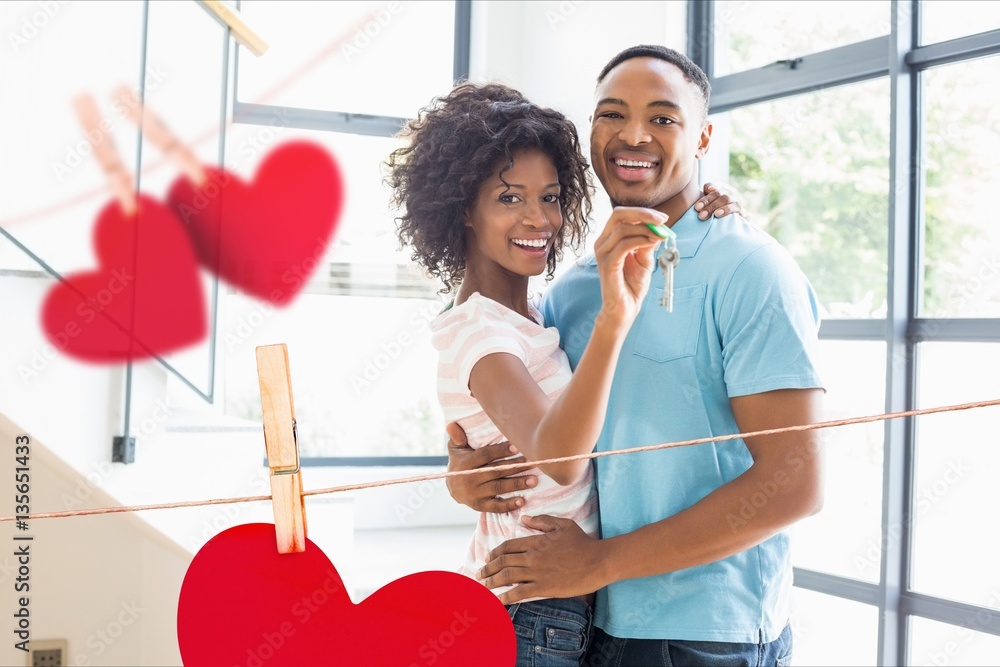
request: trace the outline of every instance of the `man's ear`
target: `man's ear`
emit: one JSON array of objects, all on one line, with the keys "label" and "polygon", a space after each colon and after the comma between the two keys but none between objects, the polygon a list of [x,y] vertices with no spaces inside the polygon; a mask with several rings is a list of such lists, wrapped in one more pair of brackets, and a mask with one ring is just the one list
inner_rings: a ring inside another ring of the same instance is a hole
[{"label": "man's ear", "polygon": [[700,159],[707,155],[710,143],[713,126],[707,120],[702,130],[696,154],[696,158]]}]

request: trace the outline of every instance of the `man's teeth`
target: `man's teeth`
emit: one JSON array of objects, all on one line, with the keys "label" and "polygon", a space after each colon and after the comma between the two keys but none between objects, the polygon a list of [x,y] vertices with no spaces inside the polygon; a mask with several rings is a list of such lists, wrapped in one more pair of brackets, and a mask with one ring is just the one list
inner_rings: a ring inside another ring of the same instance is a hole
[{"label": "man's teeth", "polygon": [[513,239],[513,243],[521,246],[537,248],[542,248],[547,244],[547,240],[544,239],[530,240]]},{"label": "man's teeth", "polygon": [[631,160],[620,159],[616,159],[615,163],[620,166],[631,167],[635,167],[652,168],[654,165],[654,163],[650,162]]}]

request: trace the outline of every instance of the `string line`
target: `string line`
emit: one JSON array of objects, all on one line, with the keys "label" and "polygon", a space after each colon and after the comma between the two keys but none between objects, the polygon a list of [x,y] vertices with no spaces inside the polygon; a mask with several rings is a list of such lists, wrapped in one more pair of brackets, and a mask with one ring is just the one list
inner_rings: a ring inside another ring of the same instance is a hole
[{"label": "string line", "polygon": [[[752,438],[791,432],[799,432],[948,412],[961,411],[979,408],[1000,406],[1000,398],[992,400],[850,418],[726,435],[717,436],[577,455],[553,458],[529,462],[493,465],[489,467],[489,471],[513,471],[530,469],[546,464],[598,458],[608,456],[654,451],[677,447]],[[19,520],[60,518],[226,504],[271,500],[271,495],[252,496],[130,506],[108,507],[32,514]],[[313,496],[441,479],[484,472],[481,467],[473,470],[454,471],[330,487],[303,491],[302,496]],[[16,516],[0,516],[0,522],[10,522],[16,520]]]}]

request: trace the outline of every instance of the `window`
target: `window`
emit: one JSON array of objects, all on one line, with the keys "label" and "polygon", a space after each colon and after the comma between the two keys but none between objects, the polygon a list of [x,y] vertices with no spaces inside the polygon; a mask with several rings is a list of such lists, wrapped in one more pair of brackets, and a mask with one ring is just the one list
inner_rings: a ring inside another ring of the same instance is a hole
[{"label": "window", "polygon": [[1000,29],[1000,6],[995,2],[982,2],[978,0],[922,0],[921,5],[921,24],[922,28],[921,43],[928,44],[957,38],[990,30]]},{"label": "window", "polygon": [[889,87],[885,78],[874,81],[828,89],[741,108],[710,117],[723,146],[713,143],[712,149],[725,155],[728,141],[728,181],[741,190],[755,223],[770,233],[791,252],[819,294],[824,319],[885,317],[889,153],[888,132]]},{"label": "window", "polygon": [[[880,577],[881,541],[882,468],[884,428],[876,423],[821,430],[820,434],[825,450],[828,483],[822,512],[796,525],[793,530],[792,560],[795,566],[877,583]],[[886,347],[883,342],[822,340],[820,344],[821,373],[827,392],[824,401],[827,420],[882,413],[885,397],[885,383],[877,381],[858,386],[857,380],[885,363]],[[848,485],[837,482],[846,479],[852,480]]]},{"label": "window", "polygon": [[920,158],[925,166],[924,177],[923,314],[930,317],[1000,317],[1000,230],[989,218],[967,209],[967,203],[990,200],[1000,179],[1000,91],[991,83],[1000,77],[1000,56],[929,69],[922,74],[924,109]]},{"label": "window", "polygon": [[437,283],[426,278],[398,245],[382,164],[400,142],[393,137],[408,117],[451,88],[453,78],[467,63],[468,7],[462,3],[423,2],[313,3],[244,2],[241,8],[248,22],[267,26],[272,52],[260,59],[239,55],[234,122],[227,136],[227,164],[236,164],[241,176],[250,179],[269,148],[292,139],[305,139],[325,147],[340,165],[347,196],[333,242],[322,252],[316,270],[294,301],[280,310],[227,287],[220,302],[219,345],[224,365],[225,408],[228,415],[254,420],[261,418],[253,347],[276,341],[287,342],[295,385],[296,412],[302,457],[320,464],[440,463],[444,454],[444,423],[436,396],[436,357],[430,343],[429,321],[445,306]]},{"label": "window", "polygon": [[[711,117],[716,126],[711,153],[702,162],[702,178],[736,184],[756,221],[790,250],[818,291],[824,318],[820,334],[828,419],[996,398],[1000,355],[1000,236],[978,202],[990,201],[1000,176],[1000,102],[993,83],[1000,74],[1000,11],[996,3],[895,0],[888,2],[690,2],[689,54],[709,73],[713,88]],[[1000,631],[1000,586],[994,574],[995,531],[983,511],[994,506],[997,466],[994,410],[975,410],[826,431],[828,480],[825,510],[794,528],[796,662],[826,664],[836,643],[836,664],[989,664],[996,661]]]},{"label": "window", "polygon": [[[915,590],[974,604],[984,604],[984,590],[1000,584],[995,565],[996,534],[981,524],[985,508],[995,506],[995,481],[1000,475],[1000,450],[989,444],[996,441],[997,414],[995,409],[929,415],[917,422],[914,491],[914,555],[912,585]],[[918,348],[918,407],[925,407],[988,400],[997,397],[997,378],[1000,374],[1000,344],[990,343],[924,342]],[[957,371],[962,381],[953,381]]]},{"label": "window", "polygon": [[[840,667],[850,665],[862,667],[874,664],[877,651],[877,607],[856,602],[799,588],[793,591],[793,662],[800,665]],[[836,617],[837,623],[829,622]]]},{"label": "window", "polygon": [[451,89],[455,52],[453,34],[456,6],[454,2],[415,1],[397,2],[277,2],[248,0],[241,3],[241,12],[252,25],[266,26],[270,49],[266,58],[241,57],[237,83],[238,101],[279,106],[407,118],[433,98]]},{"label": "window", "polygon": [[[914,617],[911,622],[910,664],[920,666],[962,665],[972,667],[992,667],[997,661],[997,657],[1000,653],[1000,637],[982,631],[987,619],[971,614],[965,620],[965,627],[941,623],[918,617]],[[995,589],[984,597],[983,604],[994,610],[1000,608],[1000,594]]]},{"label": "window", "polygon": [[714,73],[716,77],[770,65],[780,60],[798,57],[888,34],[890,25],[890,3],[885,0],[846,0],[839,2],[822,2],[792,3],[779,0],[773,1],[726,0],[715,3],[715,18]]}]

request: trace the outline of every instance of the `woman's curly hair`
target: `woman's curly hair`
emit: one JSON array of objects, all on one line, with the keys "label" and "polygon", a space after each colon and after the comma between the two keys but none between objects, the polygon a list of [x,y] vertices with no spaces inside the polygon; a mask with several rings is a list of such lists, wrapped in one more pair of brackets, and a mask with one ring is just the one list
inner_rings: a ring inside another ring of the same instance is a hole
[{"label": "woman's curly hair", "polygon": [[420,111],[400,134],[410,142],[392,153],[386,163],[389,169],[385,182],[393,188],[392,203],[402,211],[396,219],[399,242],[414,249],[411,258],[444,283],[443,293],[449,291],[464,278],[466,258],[465,216],[476,200],[481,186],[500,164],[499,178],[512,166],[514,153],[527,148],[538,148],[553,160],[561,188],[560,201],[563,222],[546,262],[550,279],[567,241],[575,247],[586,237],[593,190],[574,124],[559,112],[532,104],[520,93],[504,85],[462,83]]}]

